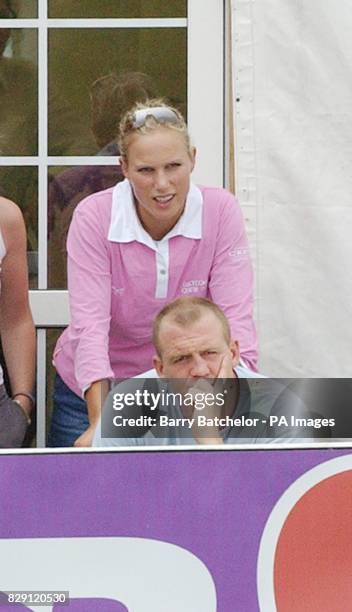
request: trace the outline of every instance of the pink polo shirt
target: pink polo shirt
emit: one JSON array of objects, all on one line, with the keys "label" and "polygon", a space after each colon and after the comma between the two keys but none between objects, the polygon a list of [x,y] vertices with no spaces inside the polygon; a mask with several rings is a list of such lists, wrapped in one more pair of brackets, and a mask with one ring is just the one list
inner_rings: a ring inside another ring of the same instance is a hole
[{"label": "pink polo shirt", "polygon": [[241,357],[248,366],[255,370],[257,356],[256,335],[252,314],[253,298],[253,274],[242,214],[238,203],[232,194],[223,189],[191,186],[188,194],[184,212],[173,229],[161,241],[154,241],[141,225],[136,212],[130,184],[127,179],[112,188],[89,196],[77,206],[70,227],[67,244],[68,258],[68,286],[70,303],[71,323],[58,340],[54,354],[54,365],[65,383],[79,396],[94,382],[101,379],[132,377],[151,368],[154,351],[151,341],[152,320],[163,306],[180,296],[190,295],[209,298],[222,308],[230,322],[233,338],[239,340]]}]

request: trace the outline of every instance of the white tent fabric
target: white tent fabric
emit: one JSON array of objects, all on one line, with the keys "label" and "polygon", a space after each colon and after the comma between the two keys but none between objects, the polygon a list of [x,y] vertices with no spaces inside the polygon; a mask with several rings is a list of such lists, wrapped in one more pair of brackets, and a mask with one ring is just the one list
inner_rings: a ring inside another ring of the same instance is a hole
[{"label": "white tent fabric", "polygon": [[260,346],[260,371],[273,376],[312,377],[352,377],[352,236],[352,16],[350,0],[232,0],[232,43],[236,152],[236,190],[244,210],[256,269],[256,312]]}]

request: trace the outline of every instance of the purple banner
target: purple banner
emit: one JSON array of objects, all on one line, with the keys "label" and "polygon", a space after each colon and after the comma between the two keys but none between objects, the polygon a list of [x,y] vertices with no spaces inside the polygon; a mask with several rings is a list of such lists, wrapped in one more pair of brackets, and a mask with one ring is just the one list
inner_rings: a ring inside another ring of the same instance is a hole
[{"label": "purple banner", "polygon": [[[330,475],[344,473],[344,483],[329,479],[340,508],[345,490],[351,491],[349,479],[352,467],[352,455],[347,450],[275,450],[227,451],[161,452],[134,452],[1,456],[0,497],[0,542],[2,561],[0,591],[70,591],[71,603],[66,606],[56,605],[46,610],[110,610],[135,612],[186,611],[253,612],[274,610],[264,582],[275,585],[279,612],[297,611],[298,607],[290,606],[283,571],[287,558],[293,559],[298,572],[305,538],[299,513],[313,525],[318,511],[328,494],[331,511],[331,489],[318,493],[311,505],[296,502],[317,483],[326,482]],[[271,556],[271,516],[283,509],[285,517],[276,519],[275,525],[282,523],[278,536],[279,545]],[[305,482],[306,474],[324,463],[332,468]],[[292,502],[285,497],[292,484],[297,490]],[[297,508],[293,525],[285,519],[292,516],[291,503]],[[291,586],[297,598],[298,581],[293,576]],[[26,604],[22,609],[45,609]],[[261,540],[260,560],[257,575],[258,553]],[[301,604],[299,611],[313,610]]]}]

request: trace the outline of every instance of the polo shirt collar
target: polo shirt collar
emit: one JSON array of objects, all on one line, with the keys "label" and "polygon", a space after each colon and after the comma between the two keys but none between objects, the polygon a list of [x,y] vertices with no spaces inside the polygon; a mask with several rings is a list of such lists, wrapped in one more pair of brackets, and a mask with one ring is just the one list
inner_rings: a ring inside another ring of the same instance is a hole
[{"label": "polo shirt collar", "polygon": [[[155,242],[143,227],[138,217],[135,206],[131,184],[126,178],[124,181],[118,183],[113,189],[111,218],[108,235],[108,240],[114,242],[121,242],[125,243],[133,241],[137,241],[155,249]],[[191,182],[187,197],[184,211],[177,223],[160,242],[165,241],[172,237],[180,235],[187,238],[200,239],[202,236],[202,217],[203,197],[199,188]]]}]

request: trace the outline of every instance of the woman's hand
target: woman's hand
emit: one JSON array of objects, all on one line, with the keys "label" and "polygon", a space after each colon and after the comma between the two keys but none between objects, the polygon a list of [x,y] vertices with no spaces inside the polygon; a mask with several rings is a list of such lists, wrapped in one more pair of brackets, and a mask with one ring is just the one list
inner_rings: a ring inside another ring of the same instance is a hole
[{"label": "woman's hand", "polygon": [[92,425],[88,425],[90,426],[78,437],[74,443],[74,447],[91,447],[96,426],[96,424]]},{"label": "woman's hand", "polygon": [[74,443],[74,447],[91,447],[92,445],[95,429],[100,418],[102,406],[109,391],[109,387],[110,385],[108,380],[104,379],[105,380],[95,381],[85,393],[85,398],[87,405],[88,416],[90,424],[88,428],[78,437]]}]

